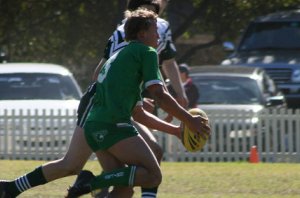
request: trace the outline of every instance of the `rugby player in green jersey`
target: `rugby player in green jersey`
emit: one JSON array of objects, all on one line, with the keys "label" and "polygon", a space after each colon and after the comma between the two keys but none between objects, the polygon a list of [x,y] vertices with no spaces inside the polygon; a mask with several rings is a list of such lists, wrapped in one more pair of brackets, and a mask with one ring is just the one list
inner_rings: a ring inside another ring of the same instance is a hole
[{"label": "rugby player in green jersey", "polygon": [[[83,103],[88,103],[91,101],[85,98],[93,98],[95,86],[91,86],[84,95],[80,103],[78,110],[78,114],[77,125],[74,131],[67,153],[60,159],[43,164],[32,171],[11,181],[4,180],[0,180],[0,197],[8,198],[17,196],[23,192],[34,187],[45,184],[57,179],[76,174],[82,169],[92,152],[86,142],[83,132],[83,125],[86,115],[90,108]],[[139,122],[150,128],[165,132],[176,136],[180,139],[180,131],[179,127],[162,121],[160,119],[144,110],[141,105],[136,105],[133,111],[133,118]],[[155,147],[156,140],[149,136],[144,138],[155,153],[157,158],[160,159],[162,154],[159,156],[160,151],[157,146]],[[132,189],[126,190],[119,188],[113,190],[118,197],[127,197],[131,197],[133,192]],[[119,165],[120,164],[115,165],[116,161],[107,159],[107,163],[102,164],[105,170]]]},{"label": "rugby player in green jersey", "polygon": [[146,88],[161,108],[186,124],[189,128],[205,138],[208,134],[204,134],[203,131],[209,132],[210,130],[206,119],[199,116],[194,116],[190,114],[182,107],[177,102],[164,88],[159,70],[157,53],[155,49],[157,46],[159,37],[157,32],[156,15],[150,10],[139,9],[129,14],[125,26],[125,39],[130,42],[125,48],[108,59],[100,71],[97,80],[96,93],[93,102],[94,103],[84,126],[85,136],[89,146],[95,152],[100,164],[107,163],[107,160],[114,159],[120,162],[120,166],[124,164],[128,165],[111,171],[105,172],[98,176],[87,179],[81,179],[79,174],[78,180],[83,182],[70,188],[68,193],[68,197],[77,197],[95,190],[112,186],[140,186],[144,188],[154,188],[158,187],[162,179],[162,175],[158,162],[150,148],[131,123],[131,118],[133,110],[137,104],[142,102],[141,91]]},{"label": "rugby player in green jersey", "polygon": [[[10,181],[0,181],[0,197],[16,197],[21,193],[29,189],[39,185],[45,184],[54,180],[76,174],[80,171],[91,154],[91,150],[89,148],[83,135],[83,124],[85,120],[85,115],[88,111],[84,104],[79,106],[78,113],[78,121],[68,150],[65,156],[61,159],[49,162],[22,176]],[[134,119],[150,128],[165,132],[179,137],[180,132],[179,127],[168,123],[164,123],[156,117],[144,111],[141,105],[137,105],[133,111],[133,115]],[[159,159],[160,150],[155,148],[155,138],[153,141],[149,135],[147,142],[151,147],[157,158]],[[103,168],[108,170],[113,167],[120,164],[115,165],[116,161],[107,158],[107,162],[103,164]],[[119,190],[115,190],[117,198],[118,193],[124,197],[132,195],[133,191],[127,191],[123,189]],[[95,86],[88,89],[84,97],[95,94],[91,89],[95,89]],[[147,1],[141,1],[140,4],[143,4]],[[84,100],[88,102],[90,100]],[[148,118],[144,117],[148,115]],[[148,119],[150,115],[151,119]]]}]

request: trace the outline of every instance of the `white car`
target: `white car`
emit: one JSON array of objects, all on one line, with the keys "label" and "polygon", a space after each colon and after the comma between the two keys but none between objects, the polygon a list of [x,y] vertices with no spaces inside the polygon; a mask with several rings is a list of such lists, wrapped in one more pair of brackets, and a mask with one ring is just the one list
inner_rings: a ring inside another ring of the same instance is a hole
[{"label": "white car", "polygon": [[[62,66],[53,64],[35,63],[5,63],[0,65],[0,150],[11,149],[17,149],[15,142],[20,148],[29,147],[37,149],[51,147],[58,147],[65,146],[68,142],[69,138],[73,131],[76,121],[76,112],[82,93],[78,84],[69,70]],[[27,151],[23,149],[23,152]]]},{"label": "white car", "polygon": [[[250,138],[258,133],[255,129],[260,121],[258,116],[264,109],[271,108],[282,108],[286,107],[284,95],[279,91],[274,82],[261,68],[237,66],[195,66],[190,68],[190,75],[200,94],[198,101],[199,107],[217,120],[224,115],[243,115],[243,116],[232,118],[227,116],[229,125],[223,125],[223,123],[216,122],[214,131],[216,139],[216,150],[219,151],[220,147],[224,147],[224,150],[231,145],[233,147],[235,142],[239,142],[241,148],[243,145],[243,137],[247,137],[248,149],[251,145]],[[224,141],[219,143],[219,137],[223,137]],[[263,130],[259,132],[263,134]]]}]

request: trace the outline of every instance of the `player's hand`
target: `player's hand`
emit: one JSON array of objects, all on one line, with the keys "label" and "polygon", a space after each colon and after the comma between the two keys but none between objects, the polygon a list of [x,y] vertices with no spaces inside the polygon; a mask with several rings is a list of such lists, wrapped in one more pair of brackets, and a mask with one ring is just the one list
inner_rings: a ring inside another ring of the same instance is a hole
[{"label": "player's hand", "polygon": [[202,117],[198,115],[193,115],[191,119],[190,119],[188,123],[186,123],[188,128],[192,131],[193,131],[202,137],[206,140],[207,140],[211,133],[211,129],[209,125],[208,119],[204,117]]}]

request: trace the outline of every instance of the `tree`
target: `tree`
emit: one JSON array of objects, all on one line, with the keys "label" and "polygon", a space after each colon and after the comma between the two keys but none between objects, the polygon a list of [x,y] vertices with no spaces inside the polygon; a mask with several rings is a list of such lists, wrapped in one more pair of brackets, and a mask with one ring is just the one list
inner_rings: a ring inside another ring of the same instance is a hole
[{"label": "tree", "polygon": [[[192,56],[196,54],[199,50],[208,49],[214,46],[220,46],[224,40],[235,40],[239,38],[241,32],[251,20],[258,16],[277,11],[288,9],[293,9],[297,8],[300,2],[299,0],[267,0],[263,1],[257,0],[224,0],[220,1],[216,0],[187,0],[183,1],[179,0],[171,0],[166,14],[170,22],[173,33],[173,39],[178,42],[179,39],[183,41],[195,38],[196,35],[212,35],[204,42],[199,42],[195,39],[189,43],[188,49],[178,55],[177,59],[181,62],[189,62]],[[218,57],[214,64],[218,63],[222,57]],[[201,64],[201,61],[195,64]]]},{"label": "tree", "polygon": [[113,0],[109,1],[101,0],[56,0],[34,1],[29,0],[25,1],[21,0],[0,0],[0,49],[8,54],[10,62],[47,62],[61,64],[67,66],[75,75],[83,88],[88,84],[94,68],[100,59],[107,40],[117,23],[123,17],[118,13],[123,13],[124,7],[124,1],[120,0]]},{"label": "tree", "polygon": [[[126,0],[45,0],[41,1],[27,0],[0,0],[0,58],[4,52],[8,54],[10,62],[49,62],[67,66],[74,74],[83,89],[88,85],[94,68],[102,56],[104,48],[108,38],[122,18],[126,5]],[[224,54],[221,53],[221,43],[225,40],[235,40],[239,37],[241,29],[245,28],[249,21],[256,16],[279,10],[299,6],[300,0],[219,0],[171,0],[168,8],[164,14],[170,22],[173,32],[173,37],[176,43],[178,52],[177,60],[194,64],[215,64],[220,62]],[[205,39],[197,39],[199,35],[205,35]]]}]

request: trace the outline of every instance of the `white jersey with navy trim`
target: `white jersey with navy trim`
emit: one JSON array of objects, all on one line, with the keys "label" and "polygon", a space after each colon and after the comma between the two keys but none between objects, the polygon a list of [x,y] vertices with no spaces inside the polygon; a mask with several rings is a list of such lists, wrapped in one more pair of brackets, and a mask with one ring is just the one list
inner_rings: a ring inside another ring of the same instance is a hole
[{"label": "white jersey with navy trim", "polygon": [[[167,21],[161,18],[157,18],[157,25],[159,37],[159,44],[157,48],[157,51],[158,55],[161,55],[163,52],[168,55],[163,57],[159,56],[162,59],[169,59],[174,57],[176,53],[176,49],[173,43],[172,39],[172,35],[169,24]],[[125,40],[124,23],[125,25],[126,20],[123,20],[123,24],[118,27],[113,33],[111,37],[110,37],[106,46],[104,54],[104,58],[108,59],[109,58],[117,52],[122,49],[128,44]]]}]

